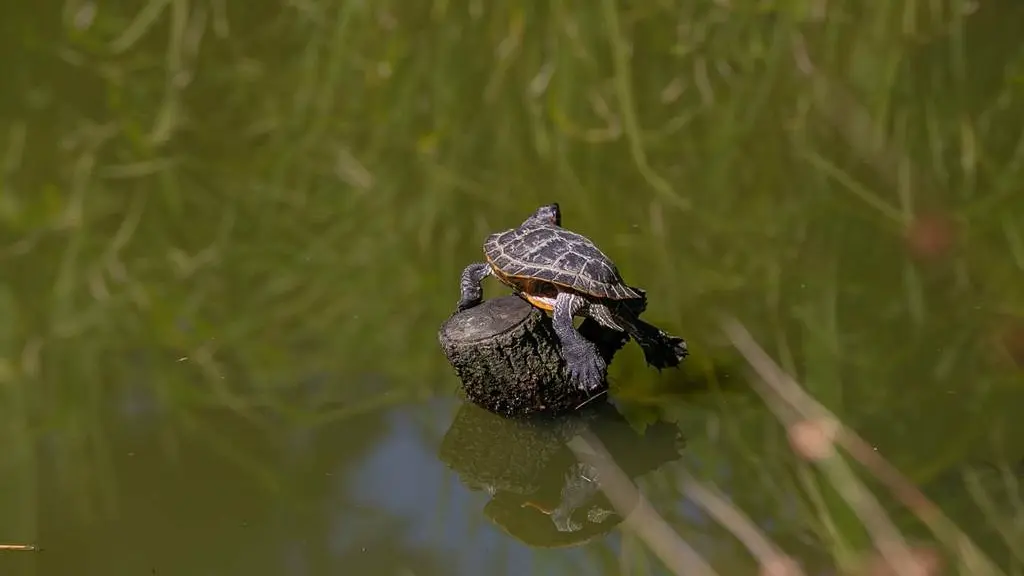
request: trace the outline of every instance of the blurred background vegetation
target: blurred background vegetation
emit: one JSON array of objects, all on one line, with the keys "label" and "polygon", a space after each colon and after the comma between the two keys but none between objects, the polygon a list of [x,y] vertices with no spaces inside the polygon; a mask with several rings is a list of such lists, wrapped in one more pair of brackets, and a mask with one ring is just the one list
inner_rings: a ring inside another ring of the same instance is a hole
[{"label": "blurred background vegetation", "polygon": [[[685,372],[647,371],[635,346],[627,347],[611,369],[613,396],[636,425],[666,419],[686,433],[693,472],[714,480],[745,510],[786,532],[819,532],[793,507],[795,466],[781,428],[742,383],[746,373],[717,330],[718,313],[734,314],[814,395],[918,482],[949,496],[948,506],[973,509],[955,474],[963,466],[1019,461],[1023,457],[1024,269],[1024,47],[1018,36],[1024,5],[1009,0],[864,2],[833,0],[422,2],[155,0],[143,3],[45,0],[0,8],[3,75],[0,109],[0,416],[6,448],[0,457],[0,540],[43,542],[50,556],[0,558],[33,574],[122,573],[190,566],[191,573],[271,573],[262,540],[312,574],[354,565],[369,573],[468,573],[469,539],[454,548],[404,539],[409,518],[340,497],[324,474],[359,475],[401,422],[429,456],[449,421],[457,383],[436,344],[436,328],[455,307],[459,271],[476,259],[486,233],[516,225],[540,203],[561,202],[566,226],[590,236],[616,260],[627,281],[649,290],[649,319],[689,339],[694,353]],[[460,492],[440,481],[416,485],[429,517],[480,532],[479,510],[435,492]],[[666,511],[679,496],[669,473],[650,481],[650,496]],[[402,455],[378,474],[399,477],[437,463]],[[623,570],[605,541],[584,551],[611,574]],[[516,552],[474,559],[496,569],[532,551],[498,539]],[[330,525],[347,536],[313,551],[288,543],[321,538]],[[992,527],[972,512],[962,513],[968,531]],[[668,513],[680,533],[707,528]],[[829,536],[816,533],[805,548],[830,551]],[[536,553],[546,562],[575,561],[568,552]],[[1007,548],[991,550],[1007,566]]]}]

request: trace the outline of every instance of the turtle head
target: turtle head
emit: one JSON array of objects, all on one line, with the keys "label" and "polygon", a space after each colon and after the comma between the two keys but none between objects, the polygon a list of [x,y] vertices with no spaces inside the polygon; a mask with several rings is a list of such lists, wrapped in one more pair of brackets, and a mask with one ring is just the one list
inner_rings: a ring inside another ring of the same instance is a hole
[{"label": "turtle head", "polygon": [[523,222],[523,226],[553,225],[556,226],[561,226],[561,214],[559,206],[556,202],[540,207],[528,218]]}]

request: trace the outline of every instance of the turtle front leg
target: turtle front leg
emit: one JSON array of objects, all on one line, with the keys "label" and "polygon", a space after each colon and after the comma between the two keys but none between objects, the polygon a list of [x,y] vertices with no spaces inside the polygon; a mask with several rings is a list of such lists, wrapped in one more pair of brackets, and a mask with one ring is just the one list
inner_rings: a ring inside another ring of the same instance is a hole
[{"label": "turtle front leg", "polygon": [[480,262],[468,265],[463,271],[461,275],[460,288],[460,299],[457,305],[457,310],[460,312],[480,304],[482,297],[482,280],[491,274],[492,270],[490,266],[487,262]]},{"label": "turtle front leg", "polygon": [[573,322],[573,317],[586,306],[587,302],[583,297],[573,293],[560,292],[554,305],[553,326],[562,346],[562,355],[567,365],[571,377],[580,388],[587,391],[595,389],[603,382],[607,366],[594,344],[584,338],[576,329]]}]

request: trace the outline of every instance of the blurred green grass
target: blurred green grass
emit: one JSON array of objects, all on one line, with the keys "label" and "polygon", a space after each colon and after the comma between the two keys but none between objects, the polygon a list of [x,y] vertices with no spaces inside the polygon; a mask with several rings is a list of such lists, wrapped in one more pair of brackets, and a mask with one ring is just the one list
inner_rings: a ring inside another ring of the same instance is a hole
[{"label": "blurred green grass", "polygon": [[[162,403],[184,411],[215,402],[243,411],[252,405],[282,407],[303,375],[320,371],[343,375],[332,395],[355,411],[453,391],[454,383],[435,346],[435,328],[453,308],[461,266],[478,258],[485,233],[516,224],[539,203],[560,201],[567,225],[591,236],[615,258],[627,279],[651,292],[650,318],[693,341],[695,371],[733,361],[715,334],[717,311],[734,313],[831,409],[886,447],[886,455],[924,481],[1002,441],[992,453],[1019,455],[1021,376],[994,343],[1024,312],[1019,285],[1024,264],[1024,218],[1021,83],[1024,55],[1012,24],[1023,9],[1013,3],[800,1],[780,2],[599,2],[267,3],[167,0],[138,5],[73,2],[3,8],[10,87],[0,97],[0,265],[5,306],[0,381],[24,429],[79,429],[82,443],[95,439],[105,395],[133,373],[125,359],[140,350],[158,352],[146,380]],[[647,376],[636,351],[625,351],[612,372],[623,397],[671,418],[679,378]],[[916,260],[905,238],[923,214],[943,214],[957,225],[953,246]],[[368,374],[387,378],[385,390],[362,384]]]}]

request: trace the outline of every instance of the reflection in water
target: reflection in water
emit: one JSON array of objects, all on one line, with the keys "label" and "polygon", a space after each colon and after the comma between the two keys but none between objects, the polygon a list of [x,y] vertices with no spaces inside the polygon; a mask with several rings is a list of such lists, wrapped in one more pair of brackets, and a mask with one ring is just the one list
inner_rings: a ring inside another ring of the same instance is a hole
[{"label": "reflection in water", "polygon": [[561,418],[542,418],[526,420],[507,420],[467,403],[460,408],[441,446],[440,457],[469,489],[485,492],[491,497],[483,512],[489,519],[515,538],[532,546],[557,547],[578,545],[607,533],[620,523],[630,510],[615,510],[601,490],[601,476],[592,464],[579,461],[565,443],[587,429],[603,442],[620,467],[631,477],[643,475],[680,456],[683,440],[678,427],[659,422],[646,428],[643,434],[637,433],[612,405],[603,403],[577,414]]}]

